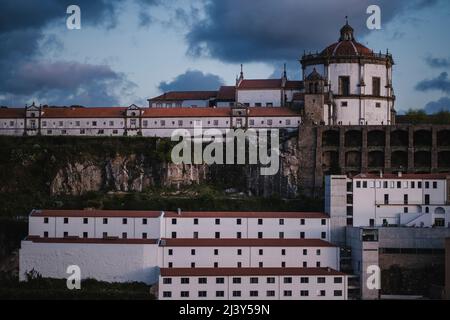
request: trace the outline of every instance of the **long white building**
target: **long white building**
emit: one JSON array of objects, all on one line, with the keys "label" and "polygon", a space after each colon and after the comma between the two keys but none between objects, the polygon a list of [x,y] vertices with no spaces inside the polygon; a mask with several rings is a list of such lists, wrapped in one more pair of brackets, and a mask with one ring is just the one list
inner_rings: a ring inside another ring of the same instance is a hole
[{"label": "long white building", "polygon": [[[65,278],[68,265],[76,265],[80,267],[83,279],[90,278],[113,282],[141,281],[150,284],[159,284],[159,299],[182,298],[197,299],[200,291],[207,291],[206,297],[213,298],[212,292],[224,291],[223,297],[265,299],[347,299],[347,276],[337,271],[340,267],[339,248],[328,242],[330,235],[330,219],[323,213],[303,212],[193,212],[78,210],[32,210],[29,219],[29,235],[22,243],[20,253],[20,279],[24,281],[27,272],[34,270],[45,277]],[[190,287],[191,293],[185,294],[185,281],[193,283],[204,277],[228,278],[233,274],[242,275],[241,296],[236,293],[238,286],[224,288],[223,283],[210,281],[208,286],[200,288]],[[272,294],[273,283],[262,281],[269,276],[278,284],[289,275],[294,279],[292,283],[285,282]],[[257,286],[251,276],[252,269],[260,279]],[[243,284],[252,281],[252,288],[248,288]]]},{"label": "long white building", "polygon": [[16,108],[0,108],[0,135],[21,136],[25,135],[30,136],[40,135],[47,136],[126,136],[169,137],[177,129],[187,129],[193,136],[195,127],[200,127],[204,129],[217,129],[225,134],[228,130],[240,128],[247,129],[297,129],[301,122],[301,118],[299,113],[287,108],[276,108],[250,109],[246,107],[206,108],[141,108],[133,104],[127,108],[121,107],[95,108],[73,107],[44,107],[32,105],[24,109]]}]

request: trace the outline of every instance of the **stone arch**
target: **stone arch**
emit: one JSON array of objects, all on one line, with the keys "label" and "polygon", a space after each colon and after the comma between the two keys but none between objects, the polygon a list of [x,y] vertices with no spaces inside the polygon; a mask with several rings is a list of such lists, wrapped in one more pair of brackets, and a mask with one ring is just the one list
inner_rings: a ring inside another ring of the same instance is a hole
[{"label": "stone arch", "polygon": [[328,131],[324,131],[322,135],[322,146],[327,147],[331,146],[332,147],[339,147],[340,142],[339,133],[337,130],[326,130]]},{"label": "stone arch", "polygon": [[381,130],[372,130],[374,131],[369,131],[367,135],[367,144],[369,147],[374,146],[385,146],[385,132]]},{"label": "stone arch", "polygon": [[324,167],[327,168],[339,168],[339,153],[335,151],[327,151],[323,153],[323,155],[322,162]]},{"label": "stone arch", "polygon": [[426,130],[422,129],[414,132],[414,146],[427,146],[431,147],[432,143],[432,134],[430,130]]},{"label": "stone arch", "polygon": [[437,145],[440,146],[450,146],[450,130],[442,130],[437,132]]},{"label": "stone arch", "polygon": [[357,130],[350,130],[346,132],[345,133],[345,146],[348,147],[360,147],[362,144],[362,132]]},{"label": "stone arch", "polygon": [[407,168],[408,166],[408,153],[405,151],[396,151],[391,153],[391,167],[394,168],[401,168],[399,167]]},{"label": "stone arch", "polygon": [[360,167],[361,165],[361,153],[356,151],[350,151],[346,153],[345,158],[345,166],[348,167]]},{"label": "stone arch", "polygon": [[438,167],[441,168],[449,168],[450,166],[450,151],[443,151],[438,153]]},{"label": "stone arch", "polygon": [[423,167],[424,169],[425,167],[427,168],[431,167],[431,153],[426,151],[419,151],[414,153],[414,166],[417,168]]},{"label": "stone arch", "polygon": [[405,130],[396,130],[391,132],[391,146],[402,146],[407,147],[409,138],[408,137],[408,132]]},{"label": "stone arch", "polygon": [[444,214],[446,213],[444,208],[440,207],[437,207],[434,212],[436,214]]},{"label": "stone arch", "polygon": [[373,151],[368,153],[368,167],[384,167],[384,162],[385,158],[384,156],[384,152],[380,151]]}]

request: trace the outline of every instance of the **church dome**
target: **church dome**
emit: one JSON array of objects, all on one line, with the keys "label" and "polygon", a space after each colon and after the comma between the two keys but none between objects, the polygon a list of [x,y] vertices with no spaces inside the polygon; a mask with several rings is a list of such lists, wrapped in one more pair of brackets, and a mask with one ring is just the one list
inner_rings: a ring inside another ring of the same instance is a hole
[{"label": "church dome", "polygon": [[335,56],[373,56],[373,51],[361,44],[356,41],[354,37],[354,30],[347,22],[340,30],[341,35],[339,41],[329,46],[324,50],[321,53],[322,56],[330,57]]}]

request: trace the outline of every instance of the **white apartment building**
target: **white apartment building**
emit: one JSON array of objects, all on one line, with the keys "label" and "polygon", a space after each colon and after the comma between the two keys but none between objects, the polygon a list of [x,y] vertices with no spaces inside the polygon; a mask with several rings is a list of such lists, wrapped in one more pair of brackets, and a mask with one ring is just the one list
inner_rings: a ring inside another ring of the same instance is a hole
[{"label": "white apartment building", "polygon": [[217,238],[258,239],[256,238],[273,239],[281,238],[290,239],[322,239],[328,241],[330,240],[330,231],[329,218],[326,214],[317,212],[205,212],[196,212],[180,211],[179,213],[175,212],[164,212],[165,218],[162,227],[162,233],[165,238]]},{"label": "white apartment building", "polygon": [[226,107],[222,108],[141,108],[133,104],[127,108],[121,107],[95,108],[73,107],[43,107],[32,105],[24,109],[14,108],[0,108],[0,135],[20,136],[24,135],[65,136],[134,136],[138,135],[148,137],[169,137],[177,129],[185,129],[193,136],[195,126],[204,129],[216,129],[224,134],[231,129],[239,128],[248,129],[297,129],[301,122],[301,118],[299,113],[287,108],[276,108],[250,109],[245,107],[235,108]]},{"label": "white apartment building", "polygon": [[[218,271],[218,278],[224,270],[233,269],[248,270],[260,270],[254,275],[263,276],[270,275],[274,277],[309,275],[311,283],[303,281],[301,286],[292,287],[292,293],[288,296],[289,286],[266,299],[346,299],[346,276],[335,271],[340,269],[339,248],[329,243],[329,219],[324,213],[304,212],[185,212],[103,210],[32,210],[29,219],[29,235],[22,243],[20,251],[20,279],[24,280],[28,271],[35,270],[44,277],[67,278],[67,266],[76,265],[80,267],[83,279],[92,278],[112,282],[140,281],[155,285],[163,275],[159,268],[181,270],[180,276],[185,276],[183,269],[198,270],[199,274],[192,274],[192,281],[208,268]],[[262,282],[257,289],[261,298],[270,290]],[[342,275],[343,283],[335,283],[330,280],[334,275]],[[320,276],[324,276],[327,282],[316,280]],[[160,298],[166,298],[167,293],[161,293]],[[167,271],[176,277],[176,271]],[[251,293],[242,293],[242,298]],[[210,276],[216,276],[210,271]]]},{"label": "white apartment building", "polygon": [[326,241],[318,239],[161,239],[160,245],[162,249],[161,251],[160,264],[162,268],[231,268],[235,267],[240,268],[252,267],[267,268],[312,268],[328,267],[334,269],[339,269],[339,248]]},{"label": "white apartment building", "polygon": [[365,227],[390,226],[388,225],[415,227],[450,227],[450,211],[448,183],[449,179],[448,174],[399,174],[360,174],[352,178],[344,176],[326,176],[325,191],[325,211],[330,215],[331,231],[336,237],[348,226]]},{"label": "white apartment building", "polygon": [[343,273],[327,268],[196,268],[162,268],[160,273],[159,288],[159,298],[166,300],[186,300],[190,299],[201,300],[248,300],[317,300],[321,299],[332,300],[347,300],[347,276]]}]

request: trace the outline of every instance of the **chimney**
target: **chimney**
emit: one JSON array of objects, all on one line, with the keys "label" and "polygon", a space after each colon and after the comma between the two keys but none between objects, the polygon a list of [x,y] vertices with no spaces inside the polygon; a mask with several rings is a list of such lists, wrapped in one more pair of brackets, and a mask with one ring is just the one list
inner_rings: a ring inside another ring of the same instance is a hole
[{"label": "chimney", "polygon": [[177,214],[180,215],[181,215],[181,210],[179,207],[177,210]]},{"label": "chimney", "polygon": [[379,177],[382,178],[383,178],[383,172],[381,169],[379,172]]},{"label": "chimney", "polygon": [[401,178],[402,176],[402,171],[398,171],[398,177]]}]

